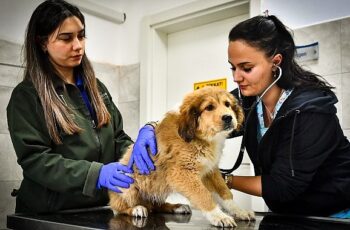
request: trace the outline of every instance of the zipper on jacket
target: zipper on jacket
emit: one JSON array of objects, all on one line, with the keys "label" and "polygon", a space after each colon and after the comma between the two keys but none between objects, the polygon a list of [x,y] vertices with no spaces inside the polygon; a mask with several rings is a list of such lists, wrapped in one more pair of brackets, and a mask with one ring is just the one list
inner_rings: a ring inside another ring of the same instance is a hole
[{"label": "zipper on jacket", "polygon": [[93,134],[97,148],[98,156],[98,161],[100,161],[101,155],[102,154],[101,151],[101,143],[99,133],[99,129],[97,129],[97,126],[95,121],[94,120],[94,119],[89,120],[91,121],[91,126],[93,129]]},{"label": "zipper on jacket", "polygon": [[[102,147],[100,135],[100,131],[99,129],[95,129],[96,139],[96,140],[98,144],[98,161],[101,161],[102,151]],[[104,93],[101,93],[102,100],[103,100],[104,102],[105,98],[109,100],[109,98],[107,92],[102,92]],[[96,123],[93,120],[94,124]],[[93,128],[96,128],[96,124],[95,127]]]},{"label": "zipper on jacket", "polygon": [[91,122],[93,129],[97,129],[95,128],[97,127],[95,122],[93,118],[91,121]]},{"label": "zipper on jacket", "polygon": [[108,95],[105,91],[103,94],[101,94],[103,100],[105,97],[108,98]]},{"label": "zipper on jacket", "polygon": [[62,102],[67,106],[67,104],[65,100],[63,95],[61,94],[58,96],[60,97]]},{"label": "zipper on jacket", "polygon": [[95,130],[97,131],[96,134],[98,136],[96,136],[98,143],[98,147],[99,159],[97,160],[101,161],[101,159],[102,151],[100,150],[102,150],[101,145],[102,147],[100,139],[99,130]]},{"label": "zipper on jacket", "polygon": [[292,130],[290,145],[289,154],[289,160],[291,172],[292,177],[296,176],[295,175],[293,161],[292,157],[293,153],[293,149],[294,137],[295,127],[297,116],[300,112],[300,110],[296,110],[296,112],[295,112],[293,121]]}]

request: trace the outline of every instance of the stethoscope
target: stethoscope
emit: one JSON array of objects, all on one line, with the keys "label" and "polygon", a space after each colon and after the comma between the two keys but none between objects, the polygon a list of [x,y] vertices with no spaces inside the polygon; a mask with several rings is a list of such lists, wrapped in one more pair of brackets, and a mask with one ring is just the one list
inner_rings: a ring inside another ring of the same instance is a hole
[{"label": "stethoscope", "polygon": [[[231,169],[221,169],[220,167],[220,172],[225,176],[232,173],[234,171],[240,166],[242,162],[245,149],[245,145],[246,129],[247,125],[244,125],[244,127],[242,139],[239,152],[237,159],[235,163]],[[277,78],[265,89],[261,95],[262,96],[257,96],[257,99],[249,109],[249,112],[245,120],[246,120],[246,123],[250,118],[253,110],[256,106],[262,99],[263,97],[272,86],[275,85],[282,75],[282,71],[281,67],[274,64],[274,65],[278,70],[279,74]],[[243,104],[239,87],[238,88],[238,99],[241,106],[243,106]]]}]

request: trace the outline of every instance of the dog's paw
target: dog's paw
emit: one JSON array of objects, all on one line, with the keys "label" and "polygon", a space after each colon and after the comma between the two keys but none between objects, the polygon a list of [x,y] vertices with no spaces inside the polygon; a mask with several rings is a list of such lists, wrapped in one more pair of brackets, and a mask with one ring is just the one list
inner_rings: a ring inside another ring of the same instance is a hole
[{"label": "dog's paw", "polygon": [[221,211],[217,206],[213,211],[203,213],[205,215],[212,225],[220,227],[236,227],[237,225],[233,217],[230,216]]},{"label": "dog's paw", "polygon": [[133,207],[132,212],[132,216],[139,217],[146,217],[148,216],[148,212],[147,208],[143,207],[145,206],[138,205],[138,206]]},{"label": "dog's paw", "polygon": [[236,227],[237,225],[232,217],[225,214],[224,215],[216,216],[209,220],[210,221],[212,225],[220,227]]},{"label": "dog's paw", "polygon": [[132,217],[132,222],[133,226],[137,227],[138,228],[142,228],[146,226],[147,222],[147,218],[142,218]]},{"label": "dog's paw", "polygon": [[231,198],[230,200],[226,200],[221,202],[221,203],[226,211],[227,211],[229,215],[233,216],[236,220],[247,220],[252,221],[250,220],[255,220],[255,215],[253,211],[247,211],[243,209],[241,209]]},{"label": "dog's paw", "polygon": [[180,206],[174,209],[174,213],[181,214],[189,214],[191,213],[191,209],[189,205],[181,204]]},{"label": "dog's paw", "polygon": [[255,220],[255,213],[253,211],[249,211],[241,209],[236,209],[234,215],[233,215],[235,219],[240,220],[248,220],[250,221]]},{"label": "dog's paw", "polygon": [[118,215],[118,212],[116,210],[112,209],[113,213],[114,216]]}]

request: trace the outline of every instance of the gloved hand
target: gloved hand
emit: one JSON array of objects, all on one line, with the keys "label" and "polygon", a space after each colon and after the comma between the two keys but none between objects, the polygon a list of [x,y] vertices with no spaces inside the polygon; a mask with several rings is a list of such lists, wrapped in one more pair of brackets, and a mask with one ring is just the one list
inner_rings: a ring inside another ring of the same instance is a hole
[{"label": "gloved hand", "polygon": [[149,174],[151,170],[155,170],[155,167],[152,160],[149,155],[147,148],[149,148],[153,156],[157,153],[157,147],[155,134],[154,129],[151,125],[145,125],[140,129],[139,134],[135,143],[133,147],[132,155],[131,156],[128,165],[129,168],[132,168],[132,166],[135,162],[137,168],[139,169],[140,174]]},{"label": "gloved hand", "polygon": [[122,193],[121,192],[117,187],[124,188],[129,188],[130,186],[134,181],[131,177],[130,177],[124,174],[127,173],[133,173],[133,170],[124,165],[121,164],[117,162],[113,162],[102,166],[100,172],[97,184],[97,188],[100,189],[103,187],[108,188],[108,189],[118,193]]}]

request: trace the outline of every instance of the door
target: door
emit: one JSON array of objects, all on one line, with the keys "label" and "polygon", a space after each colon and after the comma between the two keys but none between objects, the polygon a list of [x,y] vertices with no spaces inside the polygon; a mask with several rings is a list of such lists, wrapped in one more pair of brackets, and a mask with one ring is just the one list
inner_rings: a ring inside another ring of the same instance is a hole
[{"label": "door", "polygon": [[[168,65],[167,72],[166,106],[168,110],[176,108],[180,105],[184,95],[192,91],[195,82],[200,82],[209,80],[226,78],[228,92],[237,87],[233,80],[227,55],[228,39],[228,35],[232,27],[241,21],[246,19],[250,16],[245,14],[239,16],[214,22],[200,26],[168,34],[168,38],[167,43],[168,47],[167,60]],[[228,139],[226,142],[223,155],[220,162],[220,168],[231,168],[235,162],[240,148],[241,138]],[[252,197],[234,190],[234,196],[237,202],[240,206],[248,209],[252,209]],[[233,173],[237,175],[252,175],[250,168],[250,160],[245,155],[242,166]],[[254,207],[254,210],[257,211],[258,207]]]}]

